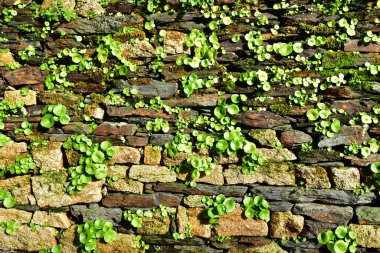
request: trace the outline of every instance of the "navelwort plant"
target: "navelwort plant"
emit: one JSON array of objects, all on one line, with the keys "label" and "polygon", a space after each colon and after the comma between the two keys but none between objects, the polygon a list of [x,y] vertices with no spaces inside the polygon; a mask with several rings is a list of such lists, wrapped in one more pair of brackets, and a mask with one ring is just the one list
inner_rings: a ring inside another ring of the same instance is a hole
[{"label": "navelwort plant", "polygon": [[374,154],[378,152],[380,147],[379,144],[379,142],[374,138],[372,138],[372,139],[368,141],[364,141],[362,144],[354,143],[353,143],[348,146],[346,146],[344,152],[348,155],[357,155],[362,158],[364,159],[368,157],[370,154]]},{"label": "navelwort plant", "polygon": [[235,202],[232,198],[227,198],[222,194],[213,197],[205,196],[202,199],[202,203],[206,205],[206,207],[203,212],[203,216],[208,219],[209,223],[213,224],[217,223],[220,218],[224,215],[228,213],[233,211],[235,208],[236,203]]},{"label": "navelwort plant", "polygon": [[42,113],[43,116],[40,122],[40,125],[45,128],[49,128],[53,127],[56,122],[58,122],[63,125],[67,125],[70,121],[70,117],[67,115],[67,111],[66,106],[65,106],[61,104],[58,104],[54,105],[48,105],[43,108]]},{"label": "navelwort plant", "polygon": [[21,133],[25,135],[31,135],[33,133],[32,128],[32,124],[27,121],[23,121],[21,124],[21,128],[18,128],[14,130],[15,135],[16,134],[20,134]]},{"label": "navelwort plant", "polygon": [[248,194],[244,196],[243,202],[244,214],[246,218],[255,219],[260,219],[266,221],[264,222],[269,222],[270,218],[269,204],[268,203],[262,196],[253,196]]},{"label": "navelwort plant", "polygon": [[94,221],[92,220],[85,221],[87,222],[78,226],[77,231],[78,236],[81,247],[82,252],[96,252],[96,239],[103,239],[104,242],[107,243],[111,242],[117,238],[117,232],[113,228],[113,223],[109,222],[102,219],[98,219]]},{"label": "navelwort plant", "polygon": [[186,97],[188,97],[196,91],[196,90],[204,88],[209,88],[211,87],[218,82],[218,77],[208,76],[207,78],[203,78],[203,79],[198,78],[196,74],[191,74],[188,76],[186,75],[182,76],[181,81],[183,89],[183,92]]},{"label": "navelwort plant", "polygon": [[161,132],[165,133],[169,132],[170,128],[168,121],[163,120],[165,119],[159,118],[157,118],[153,121],[148,121],[146,125],[146,129],[149,131],[158,132],[163,131]]},{"label": "navelwort plant", "polygon": [[[374,173],[373,175],[373,179],[375,182],[378,188],[379,186],[380,188],[380,162],[376,162],[372,163],[370,167],[372,172]],[[380,191],[379,192],[380,194]]]},{"label": "navelwort plant", "polygon": [[357,242],[356,241],[356,233],[346,226],[338,226],[334,231],[330,230],[325,232],[321,232],[319,233],[317,238],[319,243],[327,246],[327,248],[330,252],[339,253],[352,252],[352,253],[356,251]]},{"label": "navelwort plant", "polygon": [[1,204],[6,208],[12,208],[16,203],[16,198],[8,191],[4,190],[0,190],[0,204]]},{"label": "navelwort plant", "polygon": [[17,229],[21,227],[21,225],[18,221],[14,220],[10,220],[12,221],[2,222],[0,222],[0,228],[4,229],[5,233],[9,235],[13,234],[15,231]]},{"label": "navelwort plant", "polygon": [[33,160],[31,154],[29,154],[25,157],[19,156],[16,159],[14,164],[10,166],[5,165],[3,168],[0,168],[0,176],[2,176],[5,174],[18,175],[22,174],[26,174],[33,171],[36,167],[36,165]]}]

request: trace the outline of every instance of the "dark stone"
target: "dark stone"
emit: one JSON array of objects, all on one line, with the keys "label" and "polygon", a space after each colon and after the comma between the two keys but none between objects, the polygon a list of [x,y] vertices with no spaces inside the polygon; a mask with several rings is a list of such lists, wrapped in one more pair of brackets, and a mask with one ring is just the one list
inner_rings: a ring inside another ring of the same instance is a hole
[{"label": "dark stone", "polygon": [[176,97],[168,99],[164,101],[164,104],[169,106],[172,107],[210,107],[216,106],[217,100],[220,98],[228,98],[231,96],[229,95],[207,94],[204,94],[202,95],[194,95],[190,97],[186,98],[182,98]]},{"label": "dark stone", "polygon": [[72,205],[71,207],[70,205],[71,213],[73,216],[82,220],[82,222],[85,222],[89,220],[103,219],[111,222],[115,225],[120,224],[123,218],[123,212],[121,209],[117,208],[107,208],[98,206],[92,207],[88,207],[85,205]]},{"label": "dark stone", "polygon": [[303,152],[299,152],[298,155],[297,155],[301,163],[316,163],[323,162],[340,161],[340,153],[336,151],[318,150],[311,150],[313,151]]},{"label": "dark stone", "polygon": [[275,212],[280,212],[291,211],[294,205],[295,204],[289,203],[291,202],[279,201],[268,201],[269,205],[269,207],[270,211]]},{"label": "dark stone", "polygon": [[346,225],[352,219],[353,215],[353,211],[352,207],[342,207],[338,206],[328,205],[313,203],[296,203],[293,209],[293,213],[301,215],[306,216],[320,222],[335,223],[333,224]]},{"label": "dark stone", "polygon": [[185,238],[187,239],[181,240],[175,240],[171,237],[164,236],[150,235],[143,235],[142,237],[145,242],[149,244],[162,245],[187,245],[200,246],[205,244],[205,243],[201,238],[197,237]]},{"label": "dark stone", "polygon": [[163,112],[162,110],[156,110],[144,108],[141,108],[135,109],[131,107],[126,108],[126,107],[107,106],[107,112],[108,116],[113,117],[125,117],[136,116],[154,118],[161,118],[168,119],[172,118],[172,116]]},{"label": "dark stone", "polygon": [[90,132],[89,127],[87,124],[80,122],[71,122],[67,125],[64,125],[62,128],[64,132],[64,133],[73,134],[77,133],[80,134],[89,134]]},{"label": "dark stone", "polygon": [[174,136],[169,134],[152,134],[149,140],[149,143],[154,146],[163,146],[166,144],[164,143],[170,142],[174,140]]},{"label": "dark stone", "polygon": [[237,122],[247,126],[249,127],[266,128],[271,128],[285,124],[289,124],[289,120],[281,116],[275,114],[269,111],[259,111],[261,112],[253,111],[250,111],[242,113],[233,116],[231,117],[237,121]]},{"label": "dark stone", "polygon": [[301,235],[306,236],[306,237],[315,239],[318,235],[319,232],[335,229],[337,226],[336,224],[321,222],[313,221],[309,220],[305,220],[304,223],[304,227],[301,233]]},{"label": "dark stone", "polygon": [[20,68],[15,70],[3,72],[2,73],[3,78],[7,81],[9,85],[14,86],[32,85],[41,84],[43,83],[48,73],[47,71],[41,71],[39,67],[25,66],[27,67]]},{"label": "dark stone", "polygon": [[291,149],[303,145],[301,144],[307,143],[312,141],[312,137],[309,135],[301,131],[297,130],[291,130],[289,131],[285,131],[281,133],[281,137],[280,139],[283,146]]},{"label": "dark stone", "polygon": [[135,194],[122,194],[118,193],[116,194],[112,194],[108,195],[102,199],[102,204],[107,207],[127,207],[146,208],[150,208],[159,206],[161,204],[172,207],[180,205],[181,200],[182,196],[168,193],[162,194],[141,194],[143,195]]},{"label": "dark stone", "polygon": [[143,95],[145,97],[154,97],[158,96],[163,99],[169,98],[172,97],[177,90],[178,88],[178,84],[176,83],[165,82],[161,82],[154,80],[152,81],[148,84],[140,85],[132,85],[127,81],[123,80],[119,80],[117,83],[118,86],[122,88],[137,89],[139,95]]},{"label": "dark stone", "polygon": [[341,145],[349,145],[353,143],[357,143],[360,144],[370,139],[370,137],[367,132],[368,128],[368,126],[342,126],[340,132],[335,134],[334,137],[328,138],[329,137],[324,137],[319,141],[318,146],[318,147],[322,148],[323,147],[331,147]]},{"label": "dark stone", "polygon": [[242,197],[247,191],[248,187],[242,186],[214,186],[203,184],[198,184],[194,187],[187,187],[186,185],[179,183],[160,183],[153,186],[154,191],[159,192],[168,192],[179,193],[189,195],[212,195],[223,194],[230,197]]},{"label": "dark stone", "polygon": [[138,125],[132,124],[128,124],[124,122],[113,123],[111,122],[104,122],[98,126],[93,132],[94,135],[105,135],[103,136],[110,135],[132,135],[136,132],[137,126]]}]

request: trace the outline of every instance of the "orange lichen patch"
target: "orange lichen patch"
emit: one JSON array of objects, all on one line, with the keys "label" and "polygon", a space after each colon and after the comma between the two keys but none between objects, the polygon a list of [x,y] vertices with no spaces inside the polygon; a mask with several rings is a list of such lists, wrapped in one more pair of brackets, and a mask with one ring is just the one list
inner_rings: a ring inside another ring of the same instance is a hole
[{"label": "orange lichen patch", "polygon": [[0,66],[5,66],[7,64],[11,64],[15,62],[14,57],[13,59],[13,54],[10,52],[0,52]]}]

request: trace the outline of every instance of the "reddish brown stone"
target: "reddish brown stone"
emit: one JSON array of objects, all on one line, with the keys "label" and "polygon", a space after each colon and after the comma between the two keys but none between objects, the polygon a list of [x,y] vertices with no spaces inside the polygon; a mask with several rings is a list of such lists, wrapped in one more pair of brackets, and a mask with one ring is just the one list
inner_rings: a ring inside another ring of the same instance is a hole
[{"label": "reddish brown stone", "polygon": [[189,223],[191,224],[192,228],[191,232],[193,235],[205,238],[210,238],[211,236],[211,225],[204,221],[202,211],[203,213],[203,208],[190,208],[188,209]]},{"label": "reddish brown stone", "polygon": [[168,99],[164,101],[164,104],[169,106],[172,107],[207,107],[216,106],[216,103],[219,98],[227,98],[231,96],[232,95],[225,94],[227,95],[209,94],[205,94],[201,95],[194,95],[188,98],[181,98],[175,97]]},{"label": "reddish brown stone", "polygon": [[343,109],[344,111],[348,113],[365,112],[369,112],[371,109],[371,107],[363,105],[360,100],[335,100],[330,104],[330,108]]},{"label": "reddish brown stone", "polygon": [[289,148],[294,148],[301,145],[312,141],[312,137],[309,135],[301,131],[297,130],[289,130],[291,131],[286,131],[281,133],[281,143],[284,147]]},{"label": "reddish brown stone", "polygon": [[324,222],[338,224],[347,224],[352,218],[354,213],[352,207],[347,207],[349,206],[343,207],[339,206],[327,205],[315,203],[297,203],[293,209],[293,213],[304,216],[309,217],[314,220],[321,222]]},{"label": "reddish brown stone", "polygon": [[75,83],[74,86],[69,87],[66,89],[74,92],[77,93],[89,94],[92,93],[106,93],[107,89],[108,88],[104,85],[101,85],[96,83],[78,82],[79,83]]},{"label": "reddish brown stone", "polygon": [[358,94],[354,92],[352,88],[348,86],[338,87],[337,87],[333,86],[335,87],[330,87],[323,91],[321,95],[323,95],[324,98],[337,98],[341,99],[343,98],[347,98],[349,99],[358,97]]},{"label": "reddish brown stone", "polygon": [[109,122],[105,122],[101,124],[93,131],[93,134],[98,135],[105,135],[103,136],[110,135],[132,135],[135,133],[137,126],[134,124],[129,124],[122,122],[115,123]]},{"label": "reddish brown stone", "polygon": [[3,78],[7,81],[9,85],[13,86],[32,85],[39,84],[43,83],[48,72],[46,71],[41,71],[39,67],[34,67],[28,66],[26,67],[20,68],[15,70],[4,72],[2,74]]},{"label": "reddish brown stone", "polygon": [[143,147],[147,145],[149,140],[148,136],[126,136],[125,139],[125,144],[134,147]]},{"label": "reddish brown stone", "polygon": [[111,106],[107,106],[107,114],[111,117],[117,117],[138,116],[145,117],[158,118],[170,119],[170,118],[174,117],[170,115],[165,113],[161,110],[157,110],[142,108],[138,108],[138,109],[122,107]]},{"label": "reddish brown stone", "polygon": [[159,204],[154,194],[139,195],[133,194],[114,194],[112,195],[108,195],[102,200],[102,204],[107,207],[129,207],[146,208],[150,208],[158,206]]},{"label": "reddish brown stone", "polygon": [[179,206],[181,202],[181,198],[177,195],[169,194],[159,194],[158,197],[159,203],[169,207],[175,207]]},{"label": "reddish brown stone", "polygon": [[350,40],[346,43],[344,45],[344,51],[352,51],[367,52],[380,53],[380,45],[375,43],[371,43],[364,45],[359,43],[359,40],[351,39],[353,40]]},{"label": "reddish brown stone", "polygon": [[259,112],[255,111],[248,111],[250,112],[246,112],[236,115],[232,117],[238,122],[242,124],[250,127],[265,128],[271,128],[285,124],[288,124],[289,122],[290,121],[285,118],[280,116],[273,113],[269,111],[263,111]]},{"label": "reddish brown stone", "polygon": [[355,156],[345,156],[345,159],[350,160],[351,164],[355,166],[368,166],[374,162],[376,162],[380,161],[380,154],[372,154],[367,157],[368,158],[362,159]]},{"label": "reddish brown stone", "polygon": [[144,164],[151,165],[159,165],[161,160],[161,149],[157,147],[157,149],[155,149],[151,146],[145,146],[144,149]]}]

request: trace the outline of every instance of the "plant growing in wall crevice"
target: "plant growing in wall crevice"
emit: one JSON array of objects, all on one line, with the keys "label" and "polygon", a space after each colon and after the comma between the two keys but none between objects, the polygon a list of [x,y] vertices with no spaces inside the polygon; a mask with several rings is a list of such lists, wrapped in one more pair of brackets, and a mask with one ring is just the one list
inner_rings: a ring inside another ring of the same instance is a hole
[{"label": "plant growing in wall crevice", "polygon": [[113,228],[113,223],[109,222],[102,219],[98,219],[96,220],[89,220],[84,223],[86,224],[80,224],[77,229],[78,238],[80,243],[82,252],[96,252],[96,239],[103,239],[104,242],[107,243],[111,242],[116,239],[117,235],[116,231]]},{"label": "plant growing in wall crevice", "polygon": [[236,203],[235,202],[232,198],[227,198],[222,194],[213,197],[205,196],[202,199],[202,203],[206,205],[206,207],[203,212],[204,217],[207,218],[210,224],[214,224],[217,223],[220,218],[224,215],[228,213],[233,211],[235,208]]},{"label": "plant growing in wall crevice", "polygon": [[326,245],[328,250],[331,252],[338,253],[355,252],[357,244],[356,239],[356,233],[349,228],[350,227],[342,226],[338,226],[334,231],[330,230],[325,232],[321,232],[319,233],[317,238],[319,243],[323,245]]}]

